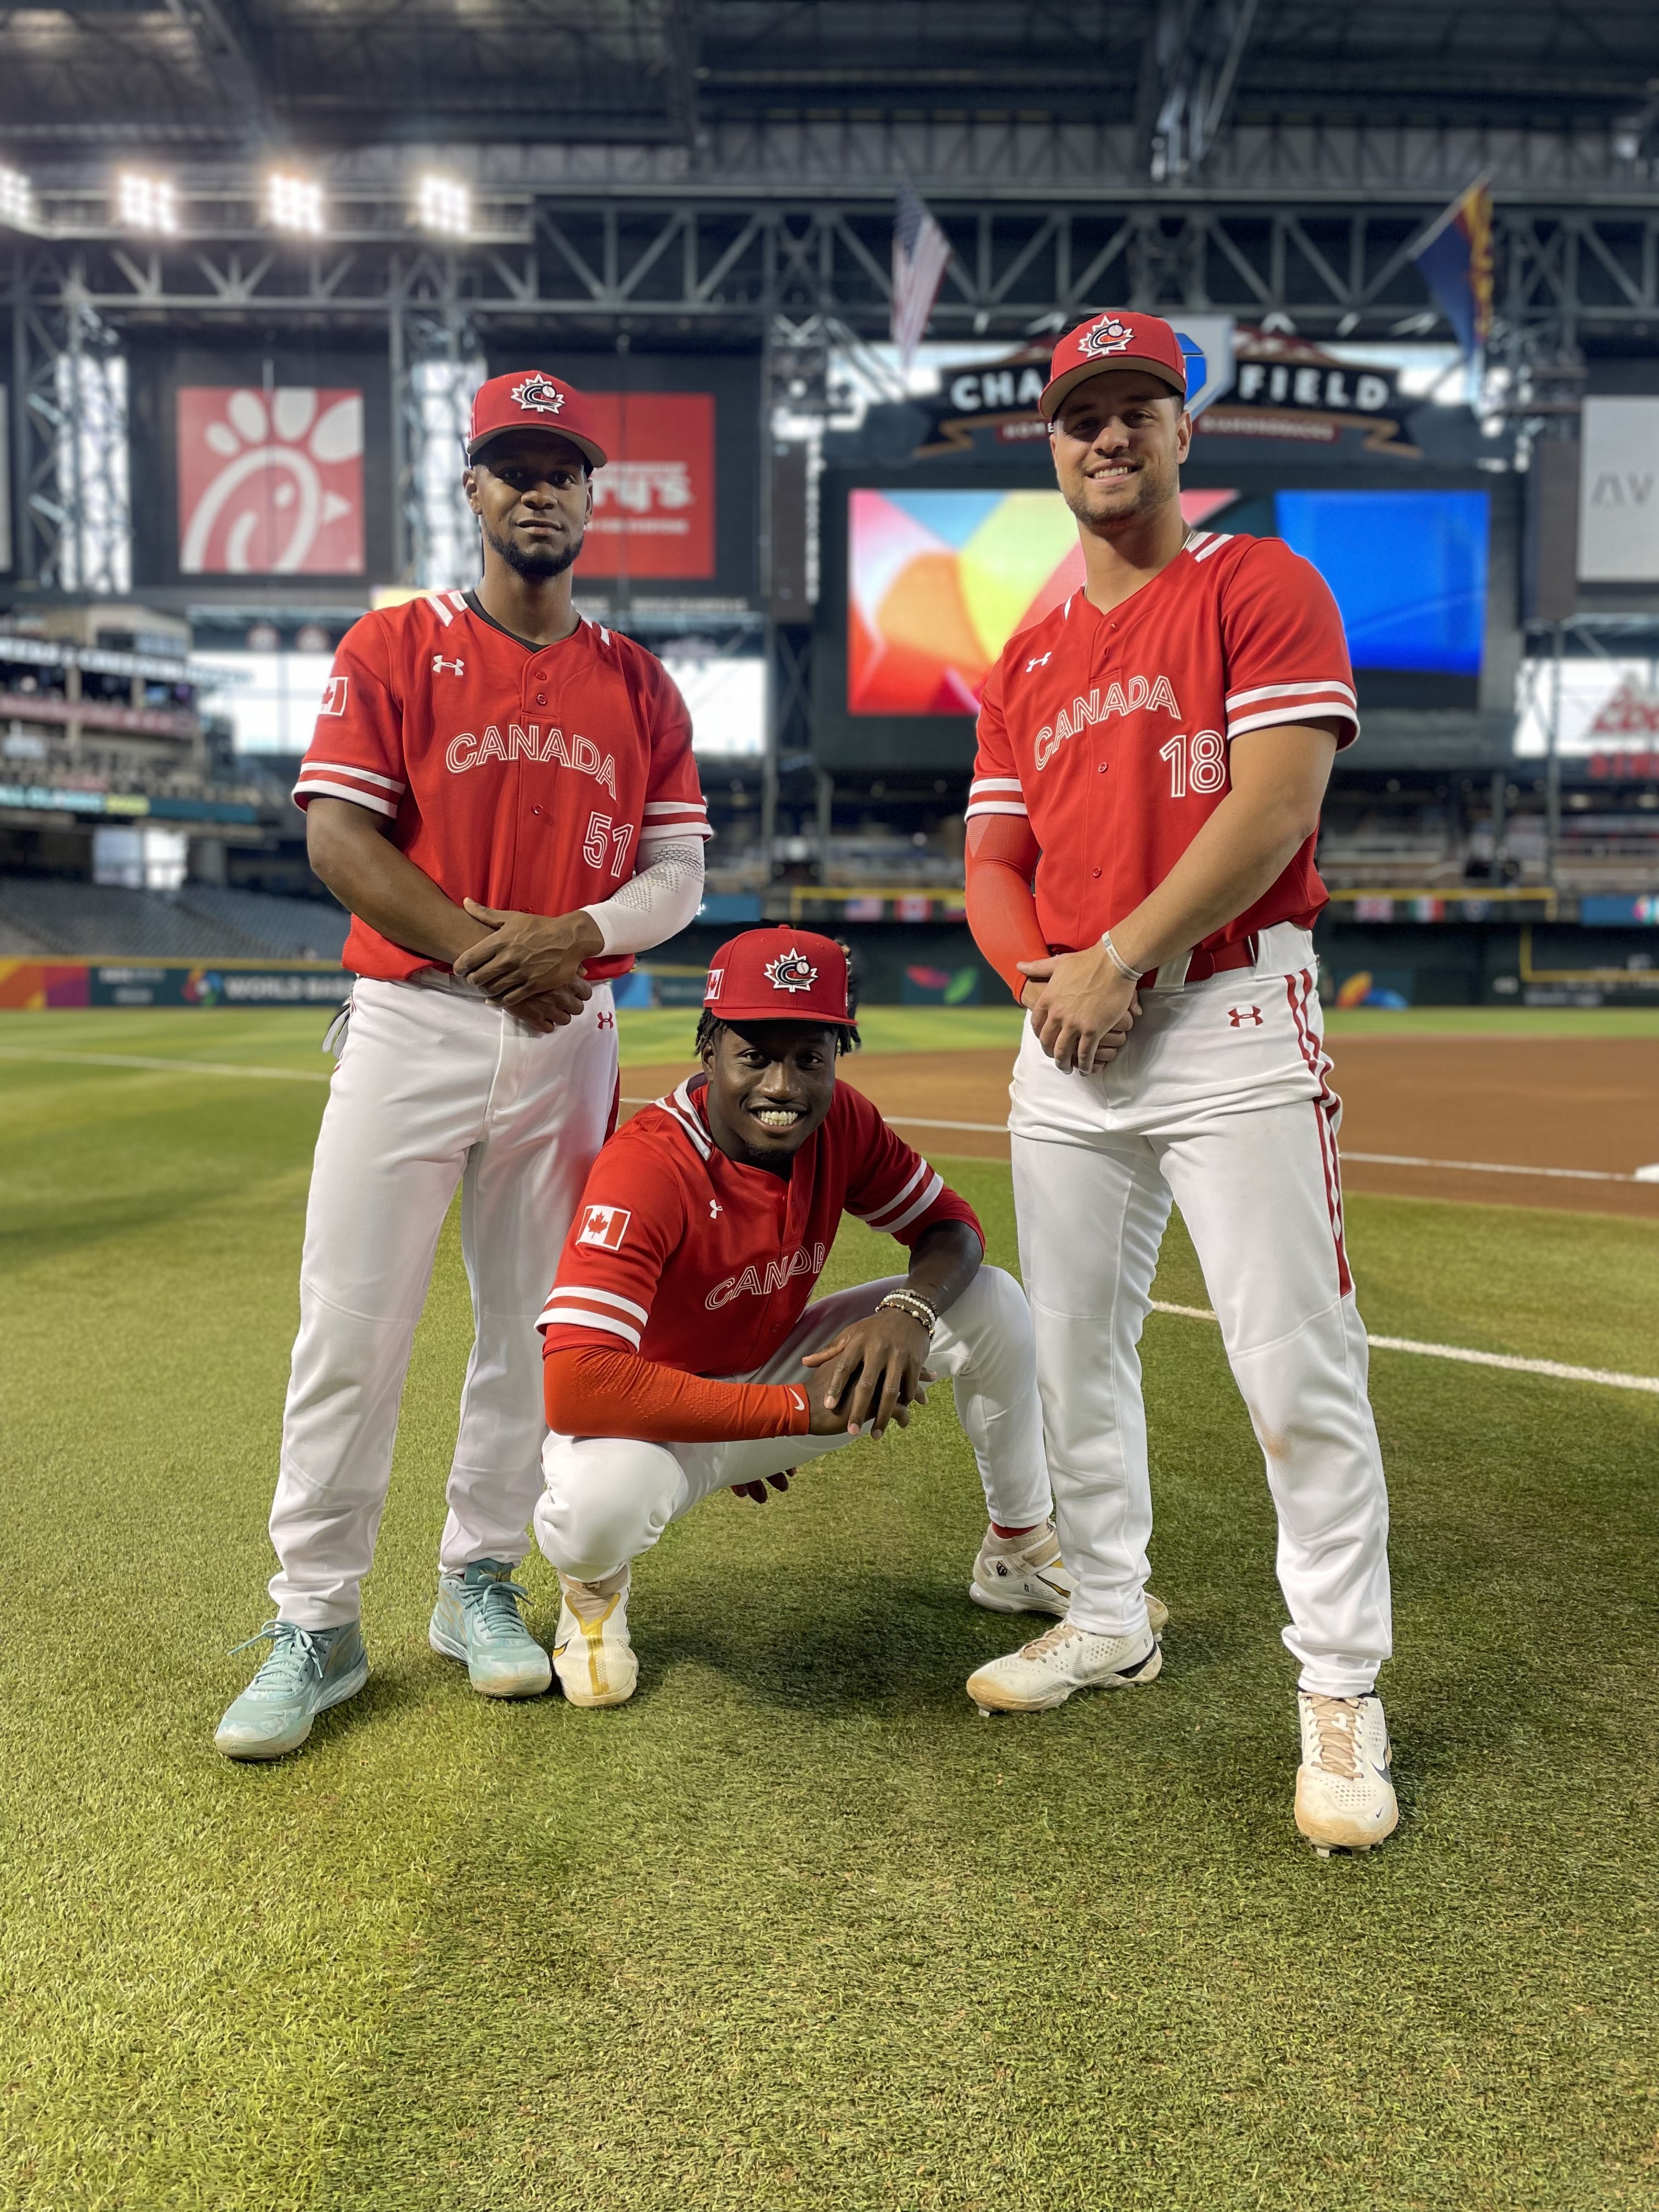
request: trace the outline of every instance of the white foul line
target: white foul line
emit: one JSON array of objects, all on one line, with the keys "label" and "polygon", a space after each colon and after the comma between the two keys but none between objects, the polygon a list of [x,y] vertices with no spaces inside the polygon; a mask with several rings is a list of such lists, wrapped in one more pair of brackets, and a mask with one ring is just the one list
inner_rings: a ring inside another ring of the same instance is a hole
[{"label": "white foul line", "polygon": [[[1659,1395],[1659,1378],[1443,1345],[1374,1334],[1368,1338],[1371,1347],[1570,1381],[1587,1382]],[[1215,1323],[1218,1318],[1212,1310],[1153,1300],[1151,1310],[1164,1315]]]},{"label": "white foul line", "polygon": [[[1369,1341],[1375,1348],[1659,1395],[1659,1378],[1379,1335],[1370,1335]],[[327,1083],[330,1073],[173,1059],[58,1051],[0,1045],[0,1057],[63,1064],[81,1064],[164,1072],[185,1071],[224,1077]],[[1487,1171],[1569,1176],[1600,1180],[1632,1182],[1639,1178],[1586,1170],[1516,1169],[1476,1163],[1444,1163],[1352,1152],[1346,1157],[1384,1164],[1433,1167],[1485,1168]],[[996,1134],[1006,1133],[1006,1127],[891,1116],[911,1126],[939,1127]],[[1152,1301],[1152,1312],[1215,1323],[1218,1317],[1209,1310]],[[623,1097],[622,1103],[641,1105],[657,1103],[650,1099]]]},{"label": "white foul line", "polygon": [[[183,1071],[222,1077],[327,1084],[331,1073],[181,1059],[60,1050],[0,1044],[0,1058],[70,1065],[79,1064],[167,1073]],[[1380,1154],[1343,1148],[1342,1158],[1356,1163],[1449,1172],[1482,1172],[1531,1177],[1627,1183],[1659,1182],[1659,1172],[1650,1167],[1632,1173],[1457,1160],[1438,1160],[1416,1156]],[[896,1125],[999,1136],[1009,1134],[1006,1124],[992,1124],[894,1115],[884,1117]],[[623,1095],[619,1103],[635,1107],[655,1103],[656,1099]]]}]

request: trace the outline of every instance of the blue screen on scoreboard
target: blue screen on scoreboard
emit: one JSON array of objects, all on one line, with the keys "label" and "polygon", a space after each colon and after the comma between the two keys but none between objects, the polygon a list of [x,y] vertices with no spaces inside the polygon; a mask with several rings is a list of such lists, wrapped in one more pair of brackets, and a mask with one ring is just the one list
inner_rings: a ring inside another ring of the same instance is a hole
[{"label": "blue screen on scoreboard", "polygon": [[1279,537],[1320,569],[1338,602],[1354,667],[1478,677],[1482,661],[1488,574],[1489,498],[1485,491],[1280,490],[1274,499]]}]

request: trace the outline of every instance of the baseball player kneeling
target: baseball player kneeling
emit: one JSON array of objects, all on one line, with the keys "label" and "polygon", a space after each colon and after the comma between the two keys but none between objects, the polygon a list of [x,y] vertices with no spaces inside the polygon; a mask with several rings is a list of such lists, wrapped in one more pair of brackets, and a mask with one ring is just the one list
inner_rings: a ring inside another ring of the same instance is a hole
[{"label": "baseball player kneeling", "polygon": [[[607,1144],[591,1170],[544,1312],[545,1489],[533,1516],[539,1546],[559,1572],[562,1600],[553,1661],[566,1697],[579,1706],[617,1705],[632,1695],[638,1673],[626,1623],[631,1562],[698,1501],[728,1488],[762,1501],[801,1463],[908,1420],[933,1375],[950,1376],[987,1497],[991,1525],[974,1568],[969,1596],[995,1611],[1064,1613],[1072,1590],[1053,1532],[1029,1310],[1015,1281],[982,1262],[983,1240],[974,1212],[836,1073],[838,1056],[857,1044],[844,952],[825,937],[773,928],[744,933],[714,956],[697,1043],[704,1071],[636,1116]],[[845,1210],[909,1248],[909,1272],[808,1303]]]}]

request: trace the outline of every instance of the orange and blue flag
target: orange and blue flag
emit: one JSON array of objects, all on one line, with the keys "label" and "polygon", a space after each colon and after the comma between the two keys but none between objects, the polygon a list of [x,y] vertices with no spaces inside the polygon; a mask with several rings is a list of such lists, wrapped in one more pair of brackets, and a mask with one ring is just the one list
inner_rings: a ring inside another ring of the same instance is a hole
[{"label": "orange and blue flag", "polygon": [[1493,289],[1492,205],[1490,188],[1484,178],[1473,184],[1446,210],[1411,256],[1453,329],[1465,357],[1477,363],[1484,356],[1492,326]]}]

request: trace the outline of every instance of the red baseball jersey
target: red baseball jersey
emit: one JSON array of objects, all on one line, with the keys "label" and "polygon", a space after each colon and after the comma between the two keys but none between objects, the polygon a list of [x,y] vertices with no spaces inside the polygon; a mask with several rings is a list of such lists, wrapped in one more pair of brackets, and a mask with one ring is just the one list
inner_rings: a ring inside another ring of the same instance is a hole
[{"label": "red baseball jersey", "polygon": [[975,1212],[915,1152],[897,1137],[864,1095],[838,1081],[827,1120],[798,1152],[789,1178],[732,1161],[712,1140],[705,1112],[706,1078],[696,1077],[636,1115],[605,1146],[590,1172],[539,1327],[546,1352],[589,1345],[615,1350],[621,1341],[653,1360],[704,1377],[750,1375],[772,1358],[801,1318],[846,1211],[908,1246],[937,1222],[963,1221],[984,1239]]},{"label": "red baseball jersey", "polygon": [[[1108,615],[1079,592],[1006,646],[983,691],[968,815],[1026,815],[1041,852],[1034,884],[1038,922],[1052,951],[1073,951],[1095,943],[1166,877],[1229,787],[1229,746],[1241,733],[1276,724],[1334,719],[1344,726],[1340,745],[1358,734],[1353,681],[1339,611],[1318,570],[1279,541],[1198,532],[1164,570]],[[1203,941],[1212,950],[1284,921],[1309,927],[1327,901],[1310,839],[1254,907]]]},{"label": "red baseball jersey", "polygon": [[[366,615],[342,639],[294,795],[302,809],[314,795],[344,799],[392,819],[391,841],[457,905],[468,897],[495,908],[559,915],[606,899],[647,860],[653,840],[711,835],[692,753],[690,723],[680,694],[661,664],[641,646],[583,617],[572,635],[548,647],[524,643],[475,611],[461,592],[446,592]],[[398,981],[439,963],[393,944],[354,917],[343,951],[343,964],[366,977]],[[631,967],[629,955],[589,959],[583,972],[602,981]]]}]

